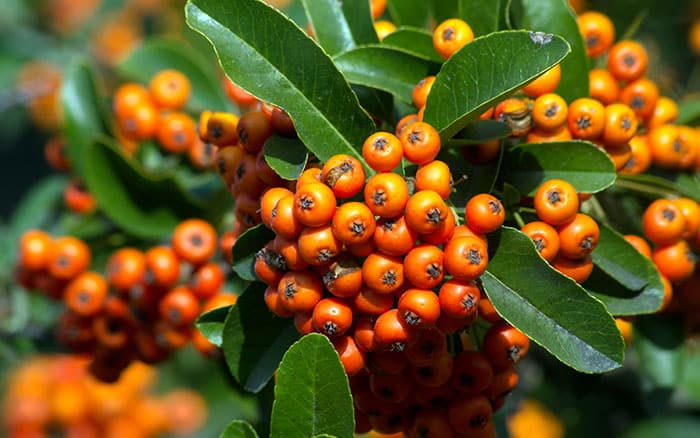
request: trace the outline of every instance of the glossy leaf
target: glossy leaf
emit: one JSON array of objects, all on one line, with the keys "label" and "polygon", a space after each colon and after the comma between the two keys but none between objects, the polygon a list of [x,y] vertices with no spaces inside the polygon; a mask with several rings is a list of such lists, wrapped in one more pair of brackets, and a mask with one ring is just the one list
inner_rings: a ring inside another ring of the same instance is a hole
[{"label": "glossy leaf", "polygon": [[600,300],[611,314],[617,316],[634,315],[654,313],[660,307],[659,292],[659,288],[663,286],[658,283],[653,283],[638,291],[633,291],[628,288],[603,271],[600,267],[594,266],[593,271],[590,276],[583,285],[590,294]]},{"label": "glossy leaf", "polygon": [[431,6],[431,2],[423,0],[387,0],[387,10],[393,22],[398,26],[413,26],[422,28],[429,25],[432,13]]},{"label": "glossy leaf", "polygon": [[478,194],[483,193],[489,193],[493,190],[500,167],[500,161],[499,157],[487,163],[481,164],[474,164],[465,159],[462,154],[467,146],[461,150],[457,148],[443,148],[440,152],[437,158],[449,164],[452,175],[454,181],[462,181],[454,185],[454,190],[449,200],[456,206],[459,211],[463,211],[469,199]]},{"label": "glossy leaf", "polygon": [[289,180],[296,180],[303,171],[308,159],[308,153],[306,147],[297,138],[288,138],[280,136],[273,136],[264,144],[264,152],[265,160],[270,167],[279,175],[283,178]]},{"label": "glossy leaf", "polygon": [[435,23],[439,23],[449,18],[457,17],[458,7],[458,0],[434,0],[430,1],[420,0],[387,0],[387,9],[392,21],[399,26],[412,26],[426,28],[434,27]]},{"label": "glossy leaf", "polygon": [[172,177],[150,177],[145,174],[139,164],[131,158],[124,156],[117,146],[102,141],[94,143],[84,151],[83,159],[85,164],[84,177],[87,188],[95,196],[97,204],[102,212],[128,233],[145,238],[162,238],[168,236],[180,221],[193,217],[202,217],[204,213],[204,206],[199,204],[184,191]]},{"label": "glossy leaf", "polygon": [[613,319],[600,302],[589,295],[572,280],[556,271],[538,255],[533,243],[528,237],[513,228],[503,227],[501,233],[489,240],[489,248],[496,250],[489,262],[487,271],[481,278],[487,295],[500,315],[564,363],[579,371],[589,373],[601,373],[620,367],[623,360],[623,341]]},{"label": "glossy leaf", "polygon": [[656,387],[672,388],[679,382],[683,372],[683,352],[684,332],[680,320],[669,318],[644,317],[634,321],[633,347],[638,359],[638,363],[642,373]]},{"label": "glossy leaf", "polygon": [[659,191],[667,193],[669,195],[677,195],[690,198],[700,203],[700,192],[689,189],[684,185],[674,183],[666,179],[656,176],[648,174],[634,175],[626,175],[622,174],[618,176],[615,186],[646,196],[650,199],[655,199],[659,197]]},{"label": "glossy leaf", "polygon": [[340,2],[336,0],[302,0],[307,19],[313,29],[315,37],[319,44],[328,54],[333,55],[349,50],[359,45],[378,43],[378,39],[374,29],[370,13],[370,6],[368,1],[348,1]]},{"label": "glossy leaf", "polygon": [[227,75],[243,88],[262,100],[285,109],[292,119],[300,139],[320,160],[326,160],[335,154],[346,153],[361,158],[359,150],[365,138],[375,130],[374,123],[360,106],[357,97],[327,54],[294,23],[276,10],[257,0],[237,0],[235,7],[217,0],[190,0],[186,7],[187,22],[195,30],[203,34],[212,44]]},{"label": "glossy leaf", "polygon": [[[233,274],[229,275],[225,284],[224,290],[239,295],[245,290],[250,283],[250,281],[242,279],[241,277],[234,272]],[[231,250],[231,248],[228,249]]]},{"label": "glossy leaf", "polygon": [[700,96],[696,96],[689,98],[684,99],[678,102],[678,107],[679,113],[677,118],[675,122],[680,125],[684,125],[691,124],[698,121],[700,118]]},{"label": "glossy leaf", "polygon": [[622,434],[622,438],[647,438],[670,437],[687,437],[694,436],[700,429],[700,420],[695,416],[683,416],[678,415],[674,416],[659,416],[643,420],[636,423]]},{"label": "glossy leaf", "polygon": [[476,120],[468,123],[464,129],[454,138],[447,142],[445,146],[450,146],[459,147],[465,145],[473,145],[480,144],[496,140],[502,139],[511,135],[512,131],[509,126],[504,123],[499,122],[495,120]]},{"label": "glossy leaf", "polygon": [[517,188],[521,193],[532,195],[542,182],[551,179],[563,179],[571,183],[579,192],[592,193],[599,192],[615,183],[616,175],[613,163],[606,153],[590,143],[578,141],[568,142],[534,143],[526,144],[511,149],[504,155],[504,180]]},{"label": "glossy leaf", "polygon": [[174,69],[186,75],[191,83],[191,94],[186,106],[187,109],[194,113],[198,113],[204,110],[221,111],[231,111],[233,106],[225,95],[221,82],[214,69],[207,64],[207,60],[203,59],[200,54],[181,41],[176,41],[160,39],[153,39],[134,50],[126,59],[117,65],[117,69],[122,76],[141,83],[148,84],[155,74],[162,70],[169,69]]},{"label": "glossy leaf", "polygon": [[108,134],[111,130],[106,121],[107,110],[104,105],[103,98],[100,91],[101,87],[91,66],[84,59],[77,59],[69,65],[65,72],[61,88],[61,101],[63,108],[64,121],[68,158],[77,174],[82,176],[84,172],[84,158],[86,151],[99,136]]},{"label": "glossy leaf", "polygon": [[408,26],[404,26],[389,34],[381,41],[382,45],[388,46],[399,49],[403,51],[411,54],[416,57],[437,63],[443,63],[444,59],[438,54],[433,45],[432,33],[424,29]]},{"label": "glossy leaf", "polygon": [[232,249],[232,268],[242,279],[252,281],[257,280],[254,270],[255,254],[275,237],[275,233],[262,224],[260,224],[247,230],[237,238]]},{"label": "glossy leaf", "polygon": [[549,44],[534,43],[527,31],[501,31],[477,38],[454,54],[443,66],[434,83],[427,101],[424,119],[439,131],[443,140],[449,139],[496,102],[512,94],[542,73],[561,61],[571,51],[568,43],[560,36],[553,36]]},{"label": "glossy leaf", "polygon": [[258,435],[252,425],[247,422],[240,420],[234,420],[229,424],[219,437],[220,438],[258,438]]},{"label": "glossy leaf", "polygon": [[593,295],[602,301],[613,315],[633,315],[653,313],[661,306],[664,295],[664,288],[658,272],[651,261],[642,255],[617,232],[603,224],[599,224],[600,232],[600,237],[598,245],[592,255],[595,266],[594,271],[589,279],[584,283],[584,287]]},{"label": "glossy leaf", "polygon": [[223,348],[226,362],[234,378],[248,391],[257,392],[263,389],[278,367],[283,355],[289,346],[297,340],[299,336],[293,324],[291,319],[284,319],[276,316],[269,311],[264,301],[264,292],[266,285],[259,282],[253,282],[238,299],[236,304],[230,311],[226,319],[223,332]]},{"label": "glossy leaf", "polygon": [[459,0],[459,14],[460,18],[468,23],[476,36],[481,36],[498,30],[500,19],[500,15],[503,11],[503,0],[492,0],[488,1],[478,0]]},{"label": "glossy leaf", "polygon": [[700,172],[691,173],[687,173],[675,172],[674,184],[681,189],[686,192],[700,194]]},{"label": "glossy leaf", "polygon": [[334,57],[335,63],[351,83],[373,88],[388,92],[407,103],[411,103],[413,90],[417,83],[428,75],[431,70],[431,63],[423,59],[418,58],[404,51],[379,45],[359,47]]},{"label": "glossy leaf", "polygon": [[566,39],[571,48],[571,53],[561,62],[561,81],[555,92],[560,95],[568,102],[580,97],[587,97],[589,93],[588,73],[589,69],[585,45],[579,30],[575,15],[571,9],[567,0],[521,0],[521,27],[525,29],[559,35]]},{"label": "glossy leaf", "polygon": [[686,193],[690,194],[691,193],[700,196],[700,172],[693,172],[692,170],[680,171],[677,169],[666,169],[653,167],[644,174],[638,176],[643,177],[652,177],[651,182],[652,185],[657,181],[652,178],[662,179],[661,183],[669,186],[671,191],[677,191],[682,196]]},{"label": "glossy leaf", "polygon": [[501,201],[505,208],[506,208],[506,212],[511,211],[517,209],[522,199],[521,193],[514,187],[508,183],[504,183],[503,186]]},{"label": "glossy leaf", "polygon": [[[392,95],[386,92],[379,90],[355,84],[351,87],[356,94],[363,108],[373,116],[392,124],[394,124],[394,105],[395,101]],[[396,101],[396,103],[400,103],[402,101]]]},{"label": "glossy leaf", "polygon": [[608,274],[633,291],[638,291],[648,284],[648,259],[640,253],[618,233],[604,224],[599,224],[600,234],[598,245],[591,255],[595,264]]},{"label": "glossy leaf", "polygon": [[304,337],[291,346],[283,358],[278,371],[271,422],[271,437],[297,438],[310,437],[325,434],[341,437],[353,437],[354,427],[353,404],[349,388],[348,379],[337,353],[327,337],[314,333]]},{"label": "glossy leaf", "polygon": [[458,16],[459,4],[458,6],[459,0],[435,0],[426,3],[431,4],[432,8],[433,18],[436,23],[439,23],[445,20],[456,17]]},{"label": "glossy leaf", "polygon": [[233,306],[225,306],[211,310],[200,315],[196,321],[196,327],[210,342],[219,347],[221,347],[223,334],[224,324],[230,309]]}]

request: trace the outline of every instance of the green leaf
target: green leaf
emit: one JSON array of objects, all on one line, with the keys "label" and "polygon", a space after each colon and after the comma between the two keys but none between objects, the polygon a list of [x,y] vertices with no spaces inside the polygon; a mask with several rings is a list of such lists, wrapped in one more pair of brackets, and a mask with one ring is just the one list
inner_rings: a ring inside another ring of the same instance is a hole
[{"label": "green leaf", "polygon": [[241,277],[234,272],[230,275],[228,277],[223,290],[229,291],[239,296],[247,287],[250,283],[250,281],[242,279]]},{"label": "green leaf", "polygon": [[411,54],[416,57],[437,63],[443,63],[444,59],[438,54],[433,45],[432,33],[426,30],[419,28],[407,26],[403,26],[385,37],[381,42],[382,45],[389,46]]},{"label": "green leaf", "polygon": [[26,193],[15,208],[9,221],[9,226],[10,232],[16,240],[24,231],[33,228],[41,228],[46,226],[48,221],[55,217],[55,209],[62,204],[62,195],[67,183],[67,178],[62,175],[55,174],[46,177],[33,185]]},{"label": "green leaf", "polygon": [[589,373],[600,373],[616,369],[622,365],[624,344],[613,319],[602,304],[572,280],[556,271],[539,256],[531,240],[520,231],[504,226],[501,233],[489,241],[489,248],[496,250],[489,262],[487,271],[481,277],[486,293],[500,315],[564,363],[579,371]]},{"label": "green leaf", "polygon": [[642,195],[646,196],[650,199],[658,199],[660,192],[669,195],[677,195],[693,199],[697,202],[700,202],[700,192],[692,190],[681,184],[675,184],[671,181],[660,177],[648,174],[634,175],[619,174],[617,178],[615,186],[638,193]]},{"label": "green leaf", "polygon": [[443,140],[449,139],[496,102],[514,93],[529,82],[562,60],[571,50],[567,42],[559,36],[553,36],[551,41],[546,44],[534,43],[527,31],[501,31],[477,38],[454,54],[443,66],[432,87],[426,105],[424,119],[439,131]]},{"label": "green leaf", "polygon": [[507,211],[517,209],[521,201],[522,197],[521,193],[514,187],[508,183],[504,183],[502,191],[503,195],[501,200]]},{"label": "green leaf", "polygon": [[83,176],[85,171],[84,157],[92,142],[101,135],[108,134],[111,130],[107,123],[107,113],[101,91],[101,87],[92,67],[83,59],[77,59],[71,63],[65,71],[60,94],[63,108],[65,132],[67,143],[67,153],[74,170],[78,175]]},{"label": "green leaf", "polygon": [[234,378],[247,390],[253,392],[258,392],[263,389],[277,368],[284,353],[299,337],[298,333],[290,319],[279,318],[269,311],[264,301],[265,284],[258,282],[253,282],[239,298],[235,306],[231,309],[225,322],[223,334],[223,348],[226,362]]},{"label": "green leaf", "polygon": [[587,97],[589,93],[589,82],[588,73],[589,69],[586,48],[577,23],[576,17],[569,5],[567,0],[521,0],[522,7],[521,18],[521,28],[559,35],[566,39],[571,48],[571,53],[561,62],[561,81],[555,92],[560,95],[568,102],[581,97]]},{"label": "green leaf", "polygon": [[599,224],[600,236],[598,244],[592,254],[593,261],[598,266],[606,273],[633,291],[638,291],[648,284],[648,259],[640,253],[618,233],[604,224]]},{"label": "green leaf", "polygon": [[312,27],[318,43],[328,54],[333,55],[349,50],[359,45],[366,44],[379,43],[371,18],[369,1],[346,1],[342,2],[335,0],[302,0],[307,18]]},{"label": "green leaf", "polygon": [[455,190],[450,197],[450,201],[461,211],[463,211],[469,199],[480,193],[489,193],[493,190],[500,167],[500,157],[483,164],[474,164],[463,158],[459,149],[455,148],[443,148],[440,152],[437,158],[449,164],[453,180],[458,180],[466,176],[466,180],[459,183],[454,186]]},{"label": "green leaf", "polygon": [[696,95],[695,96],[688,98],[682,100],[678,102],[678,107],[679,113],[677,118],[675,122],[680,125],[687,125],[692,124],[700,119],[700,96]]},{"label": "green leaf", "polygon": [[464,129],[454,138],[444,145],[448,147],[453,146],[459,147],[465,145],[471,145],[480,144],[495,140],[501,139],[510,136],[512,132],[511,128],[504,123],[494,120],[476,120],[468,123]]},{"label": "green leaf", "polygon": [[681,321],[676,318],[660,317],[644,317],[635,321],[633,327],[633,347],[638,359],[638,365],[643,375],[650,380],[654,387],[674,388],[682,376],[683,370],[683,350],[684,332]]},{"label": "green leaf", "polygon": [[358,85],[352,85],[352,89],[356,94],[363,108],[371,114],[371,115],[394,125],[394,99],[392,95],[386,92],[371,88]]},{"label": "green leaf", "polygon": [[254,428],[247,422],[240,420],[234,420],[229,424],[219,437],[220,438],[258,438],[258,435]]},{"label": "green leaf", "polygon": [[476,36],[482,36],[498,30],[500,20],[500,16],[503,11],[502,4],[502,0],[492,0],[488,1],[478,0],[459,0],[459,14],[460,18],[468,23]]},{"label": "green leaf", "polygon": [[327,54],[294,23],[276,10],[257,0],[238,0],[235,6],[216,0],[190,0],[186,7],[187,21],[190,27],[204,35],[212,44],[227,75],[239,85],[263,101],[285,109],[293,121],[299,137],[303,142],[320,160],[324,161],[336,154],[344,153],[353,155],[362,161],[359,151],[365,139],[375,130],[374,122],[360,106],[357,97]]},{"label": "green leaf", "polygon": [[182,41],[176,41],[161,39],[151,39],[135,50],[124,60],[117,65],[118,72],[126,78],[143,83],[148,84],[154,75],[164,69],[174,69],[186,75],[191,83],[191,96],[185,107],[193,113],[199,113],[205,110],[220,111],[232,111],[234,107],[225,95],[223,88],[215,70],[207,65],[207,61],[198,53]]},{"label": "green leaf", "polygon": [[7,291],[3,290],[2,301],[4,306],[8,306],[3,309],[3,317],[0,321],[0,329],[7,334],[19,334],[27,329],[28,324],[31,322],[32,309],[30,303],[29,294],[21,286],[15,285],[11,285]]},{"label": "green leaf", "polygon": [[435,0],[427,3],[432,5],[433,18],[436,23],[440,23],[448,19],[453,18],[458,16],[459,4],[458,0]]},{"label": "green leaf", "polygon": [[674,181],[675,185],[685,191],[693,193],[700,194],[700,173],[697,172],[692,174],[685,172],[675,172],[675,176]]},{"label": "green leaf", "polygon": [[230,310],[234,306],[223,306],[204,313],[199,316],[196,321],[196,327],[210,342],[219,347],[221,347],[222,343],[224,324]]},{"label": "green leaf", "polygon": [[641,176],[649,176],[662,179],[662,183],[670,183],[669,187],[672,191],[676,191],[683,196],[683,193],[691,193],[697,196],[700,194],[700,172],[684,171],[680,171],[676,169],[667,169],[652,167],[649,171]]},{"label": "green leaf", "polygon": [[271,437],[303,438],[326,434],[342,437],[351,437],[354,433],[353,405],[347,376],[336,352],[328,338],[322,335],[313,333],[304,337],[291,346],[283,358],[278,373],[271,422]]},{"label": "green leaf", "polygon": [[157,141],[145,141],[140,144],[135,155],[137,159],[141,164],[145,172],[151,175],[158,175],[162,176],[174,174],[177,170],[181,157],[178,155],[168,153],[161,148]]},{"label": "green leaf", "polygon": [[202,217],[204,213],[203,206],[194,201],[177,183],[172,177],[148,177],[138,163],[131,158],[124,155],[118,147],[104,141],[97,141],[86,149],[83,157],[85,165],[84,174],[86,186],[94,196],[101,211],[125,231],[135,236],[145,238],[162,238],[168,236],[180,221],[193,217]]},{"label": "green leaf", "polygon": [[613,163],[606,153],[590,143],[579,141],[563,142],[532,143],[519,146],[508,150],[504,157],[504,180],[517,188],[521,193],[533,195],[541,183],[550,179],[563,179],[571,183],[579,192],[594,193],[601,191],[615,183],[616,175]]},{"label": "green leaf", "polygon": [[275,233],[262,224],[260,224],[247,230],[237,238],[232,249],[232,268],[242,279],[252,281],[258,280],[254,270],[255,254],[267,244],[271,240],[275,237]]},{"label": "green leaf", "polygon": [[700,351],[697,347],[697,341],[693,340],[686,342],[684,350],[684,371],[680,381],[676,386],[683,394],[688,396],[693,399],[696,404],[700,402]]},{"label": "green leaf", "polygon": [[[227,192],[229,200],[234,201],[230,193],[221,182],[220,177],[214,172],[203,171],[184,165],[180,165],[174,169],[174,173],[172,175],[186,190],[199,198],[202,197],[212,196],[212,192]],[[233,207],[233,201],[227,207]]]},{"label": "green leaf", "polygon": [[387,0],[387,9],[392,21],[398,26],[413,26],[421,28],[429,25],[432,14],[431,2],[423,0]]},{"label": "green leaf", "polygon": [[[618,316],[655,313],[660,306],[661,301],[659,297],[659,293],[663,294],[663,285],[659,277],[658,279],[638,291],[631,290],[627,287],[605,272],[599,266],[594,266],[593,272],[583,285],[590,294],[600,300],[611,314]],[[650,278],[654,275],[658,276],[658,273],[654,274],[655,268],[650,267],[648,273]]]},{"label": "green leaf", "polygon": [[631,426],[627,431],[622,434],[622,438],[648,438],[671,437],[688,437],[696,435],[700,427],[700,418],[689,416],[681,416],[676,414],[672,416],[665,416],[646,419],[638,422]]},{"label": "green leaf", "polygon": [[88,215],[77,214],[66,210],[60,217],[58,225],[62,233],[78,237],[84,240],[92,239],[105,235],[113,230],[114,226],[108,219],[98,212],[94,212]]},{"label": "green leaf", "polygon": [[365,86],[388,92],[408,103],[412,102],[413,89],[419,81],[428,76],[431,70],[431,63],[401,50],[379,45],[359,47],[334,57],[336,65],[351,83]]},{"label": "green leaf", "polygon": [[264,152],[265,160],[270,167],[279,175],[286,180],[295,180],[300,176],[303,171],[308,159],[308,153],[306,148],[297,138],[289,138],[278,136],[273,136],[264,144]]},{"label": "green leaf", "polygon": [[651,261],[641,254],[618,233],[604,224],[600,224],[600,237],[598,245],[592,255],[595,266],[594,271],[590,277],[583,285],[591,294],[602,301],[613,315],[633,315],[653,313],[657,311],[662,303],[664,295],[664,288],[659,274]]}]

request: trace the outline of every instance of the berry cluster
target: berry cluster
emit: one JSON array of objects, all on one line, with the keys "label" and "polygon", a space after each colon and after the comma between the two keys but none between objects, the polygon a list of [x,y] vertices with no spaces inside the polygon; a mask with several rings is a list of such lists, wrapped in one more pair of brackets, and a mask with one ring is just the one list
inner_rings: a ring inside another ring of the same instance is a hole
[{"label": "berry cluster", "polygon": [[[648,63],[648,56],[644,47],[638,42],[627,40],[615,42],[615,28],[608,16],[591,10],[578,16],[579,27],[587,47],[588,55],[592,58],[597,58],[607,55],[606,68],[594,68],[589,73],[590,96],[606,106],[626,104],[637,116],[638,135],[632,138],[627,147],[611,155],[621,173],[639,174],[645,172],[651,164],[662,168],[679,169],[700,169],[700,155],[697,130],[687,126],[677,126],[672,124],[678,116],[678,106],[670,97],[660,96],[659,89],[655,82],[645,76]],[[623,120],[619,118],[617,123],[621,124]]]},{"label": "berry cluster", "polygon": [[[620,173],[637,174],[645,172],[652,163],[659,167],[673,169],[700,169],[700,148],[697,130],[688,126],[677,126],[672,124],[678,115],[678,106],[671,98],[660,96],[658,86],[645,75],[648,57],[644,47],[635,41],[620,41],[614,44],[614,28],[611,21],[605,15],[591,11],[581,15],[578,19],[580,29],[586,43],[589,56],[595,58],[607,54],[607,68],[594,68],[589,72],[590,97],[579,98],[568,103],[555,92],[561,78],[561,68],[558,64],[521,89],[527,97],[514,97],[505,100],[482,115],[482,119],[493,118],[509,125],[515,137],[525,138],[527,142],[545,142],[578,139],[591,141],[607,152]],[[451,19],[440,24],[434,32],[434,47],[445,59],[474,38],[467,23],[457,19]],[[497,157],[498,147],[497,141],[488,144],[465,148],[465,158],[478,163]],[[414,104],[419,110],[415,120],[421,120],[426,100],[435,77],[430,75],[416,85],[413,96]]]},{"label": "berry cluster", "polygon": [[172,154],[187,154],[188,160],[195,169],[206,170],[213,168],[215,150],[211,145],[200,140],[197,135],[197,125],[194,119],[183,110],[191,95],[191,85],[188,77],[176,70],[162,70],[151,79],[148,88],[138,83],[125,83],[116,90],[113,102],[113,111],[116,118],[120,142],[126,153],[133,154],[138,150],[141,141],[155,139],[164,152]]},{"label": "berry cluster", "polygon": [[[623,237],[642,254],[651,259],[660,274],[664,289],[663,304],[659,310],[680,314],[689,335],[696,335],[700,326],[700,303],[698,289],[700,282],[700,266],[697,262],[697,256],[692,252],[700,250],[700,205],[694,200],[687,198],[665,199],[654,200],[646,209],[642,218],[643,237],[635,234],[628,234]],[[632,335],[631,323],[617,318],[617,324],[626,340],[630,340]],[[654,244],[653,249],[646,240]]]},{"label": "berry cluster", "polygon": [[261,103],[225,78],[225,87],[230,97],[241,106],[251,108],[249,112],[240,117],[231,113],[206,111],[201,114],[199,125],[199,136],[204,141],[218,146],[215,158],[215,166],[219,175],[226,185],[235,200],[234,210],[236,221],[234,225],[234,236],[236,237],[249,228],[261,222],[260,203],[260,195],[270,187],[289,187],[291,183],[281,178],[267,163],[263,150],[263,144],[274,134],[289,137],[296,137],[296,131],[290,118],[282,109]]},{"label": "berry cluster", "polygon": [[540,220],[527,223],[520,230],[532,239],[540,255],[556,269],[580,283],[584,282],[591,274],[593,267],[592,259],[590,255],[597,246],[600,234],[598,225],[592,217],[579,212],[580,200],[575,188],[565,180],[554,179],[546,181],[540,185],[535,194],[533,202],[536,214]]},{"label": "berry cluster", "polygon": [[[264,298],[270,310],[280,317],[293,318],[299,333],[321,332],[331,339],[352,382],[358,419],[358,431],[396,432],[439,427],[449,436],[492,428],[491,413],[500,406],[518,378],[513,366],[527,353],[529,338],[501,320],[482,294],[478,280],[488,264],[488,245],[485,234],[498,230],[505,218],[505,210],[498,199],[488,194],[474,195],[465,206],[466,224],[458,225],[448,200],[453,190],[449,166],[436,158],[440,150],[440,137],[431,125],[416,121],[401,128],[398,136],[388,132],[378,132],[365,139],[362,150],[363,159],[374,172],[369,178],[360,161],[349,155],[335,155],[319,167],[310,167],[301,174],[293,191],[283,187],[270,188],[261,196],[261,222],[277,235],[256,254],[254,269],[259,279],[268,285]],[[482,351],[458,348],[448,349],[448,337],[473,325],[483,308],[482,320],[494,323],[485,332]],[[406,178],[393,171],[405,159],[418,167],[414,178]]]},{"label": "berry cluster", "polygon": [[99,379],[109,382],[116,381],[121,373],[136,358],[146,363],[156,363],[168,357],[169,353],[191,341],[203,354],[214,355],[219,350],[194,328],[193,324],[200,312],[235,303],[237,296],[222,291],[228,270],[212,259],[217,249],[216,231],[208,223],[198,219],[185,220],[175,229],[170,246],[154,246],[145,251],[129,247],[123,247],[113,252],[107,261],[104,274],[89,270],[91,256],[89,247],[79,239],[69,236],[54,239],[43,231],[31,230],[22,235],[19,245],[18,283],[27,288],[41,291],[50,297],[64,302],[67,309],[60,319],[56,332],[60,341],[72,351],[92,354],[91,373]]},{"label": "berry cluster", "polygon": [[665,278],[674,283],[681,282],[691,275],[695,267],[696,259],[688,242],[690,240],[697,247],[700,242],[700,206],[694,200],[686,198],[678,198],[673,200],[667,199],[657,199],[648,206],[643,215],[643,229],[645,237],[655,244],[652,251],[643,239],[638,244],[639,251],[651,258],[659,271]]},{"label": "berry cluster", "polygon": [[[170,154],[187,154],[188,163],[195,169],[201,171],[214,169],[216,148],[212,144],[201,140],[197,134],[197,123],[183,109],[191,95],[191,85],[189,79],[183,74],[175,70],[163,70],[155,75],[147,88],[141,84],[129,82],[118,87],[113,97],[113,109],[118,130],[119,144],[128,155],[136,154],[142,142],[155,139],[163,151]],[[72,179],[66,186],[63,197],[65,206],[73,212],[80,214],[89,214],[95,210],[96,204],[95,198],[86,188],[79,179]],[[46,144],[44,152],[47,163],[57,172],[70,172],[72,167],[67,155],[66,141],[62,136],[52,137]]]},{"label": "berry cluster", "polygon": [[[629,151],[618,155],[610,154],[621,174],[638,174],[646,172],[653,166],[677,171],[700,170],[700,138],[696,128],[674,125],[678,112],[678,106],[671,98],[660,95],[658,87],[653,81],[645,76],[648,63],[648,58],[645,48],[635,41],[620,41],[615,44],[615,27],[608,17],[598,12],[592,11],[579,15],[578,21],[590,58],[600,58],[607,54],[605,68],[594,68],[589,72],[590,96],[607,105],[627,104],[633,111],[638,121],[638,133],[627,143]],[[653,200],[642,215],[642,228],[645,237],[654,244],[653,250],[644,238],[636,235],[625,235],[626,239],[644,255],[651,258],[661,275],[665,291],[664,301],[661,310],[676,306],[672,300],[675,284],[680,291],[690,291],[693,287],[689,279],[696,267],[696,257],[692,250],[700,247],[700,208],[696,201],[687,198]],[[687,298],[695,294],[683,293],[686,298],[675,301],[693,302]]]},{"label": "berry cluster", "polygon": [[[607,68],[595,68],[590,71],[590,97],[580,98],[568,103],[555,92],[561,77],[561,67],[557,65],[523,88],[525,96],[506,99],[484,113],[480,118],[498,120],[510,126],[514,138],[532,142],[563,141],[577,139],[592,141],[607,152],[621,174],[638,174],[647,171],[652,164],[659,167],[679,170],[700,169],[700,146],[697,129],[672,124],[678,114],[678,107],[672,99],[660,95],[655,83],[645,76],[648,62],[647,53],[642,45],[633,41],[615,42],[615,29],[610,19],[601,13],[591,11],[582,14],[577,18],[590,58],[597,58],[607,55]],[[542,184],[534,198],[535,210],[541,220],[527,224],[521,229],[534,240],[541,255],[557,269],[579,282],[586,281],[592,270],[591,251],[595,248],[599,235],[598,226],[591,217],[578,212],[579,205],[588,195],[578,194],[567,181],[548,181]],[[672,295],[672,284],[690,276],[695,266],[695,256],[691,249],[698,239],[695,224],[700,215],[696,201],[685,198],[672,200],[663,199],[655,201],[644,216],[644,232],[648,239],[657,244],[653,253],[644,240],[637,236],[628,237],[632,244],[642,246],[642,253],[652,258],[662,274],[666,292],[665,309]],[[463,148],[463,156],[473,163],[482,163],[497,158],[500,146],[497,141]],[[404,117],[401,123],[420,120],[435,77],[429,75],[414,87],[413,101],[419,113]],[[442,52],[439,43],[444,35],[455,36],[465,24],[459,20],[449,20],[437,27],[434,36],[435,48],[447,59],[453,52]],[[457,50],[472,39],[467,36],[457,45]],[[667,230],[670,237],[661,236]]]},{"label": "berry cluster", "polygon": [[78,437],[151,437],[165,435],[190,435],[201,428],[207,416],[207,407],[204,400],[195,392],[184,389],[176,389],[162,395],[156,395],[153,390],[157,379],[157,371],[146,365],[134,363],[125,370],[122,377],[117,383],[107,384],[93,379],[88,372],[88,361],[78,356],[39,356],[26,361],[9,375],[7,391],[3,394],[1,424],[8,438],[21,438],[55,436]]}]

